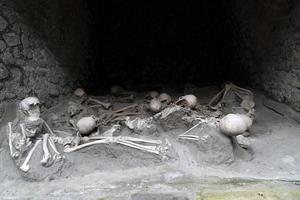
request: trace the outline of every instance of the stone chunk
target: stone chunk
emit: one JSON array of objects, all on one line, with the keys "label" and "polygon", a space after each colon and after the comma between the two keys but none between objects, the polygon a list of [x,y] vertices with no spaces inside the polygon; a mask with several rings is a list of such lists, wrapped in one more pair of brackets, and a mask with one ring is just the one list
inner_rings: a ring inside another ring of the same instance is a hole
[{"label": "stone chunk", "polygon": [[8,24],[6,20],[1,16],[0,17],[0,31],[6,30],[4,29],[6,28]]},{"label": "stone chunk", "polygon": [[0,81],[5,79],[9,76],[9,72],[7,68],[1,63],[0,64]]},{"label": "stone chunk", "polygon": [[19,44],[20,44],[20,39],[17,34],[13,33],[5,33],[7,34],[3,34],[3,38],[9,47],[10,46],[15,46]]}]

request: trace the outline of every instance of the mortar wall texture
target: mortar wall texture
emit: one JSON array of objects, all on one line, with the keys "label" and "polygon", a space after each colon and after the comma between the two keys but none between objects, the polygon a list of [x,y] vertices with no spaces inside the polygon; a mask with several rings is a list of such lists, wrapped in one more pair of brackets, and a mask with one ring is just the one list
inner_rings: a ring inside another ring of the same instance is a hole
[{"label": "mortar wall texture", "polygon": [[10,5],[10,1],[0,0],[0,104],[11,100],[22,99],[27,96],[33,95],[38,97],[44,106],[48,107],[58,102],[60,98],[69,93],[71,90],[73,83],[62,66],[60,64],[58,60],[46,46],[44,42],[38,37],[30,27],[26,25],[18,13],[14,10],[12,5]]},{"label": "mortar wall texture", "polygon": [[245,71],[250,74],[248,76],[255,85],[261,88],[265,91],[272,97],[278,101],[283,102],[288,104],[296,110],[300,112],[300,2],[292,0],[257,0],[251,1],[243,0],[241,1],[236,1],[236,19],[238,19],[238,29],[240,40],[240,59]]}]

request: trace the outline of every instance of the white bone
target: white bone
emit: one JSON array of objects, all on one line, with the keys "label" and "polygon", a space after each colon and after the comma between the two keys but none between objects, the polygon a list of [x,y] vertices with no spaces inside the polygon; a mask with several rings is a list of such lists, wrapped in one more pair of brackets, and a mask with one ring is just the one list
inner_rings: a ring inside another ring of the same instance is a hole
[{"label": "white bone", "polygon": [[[162,141],[160,140],[154,140],[144,139],[132,137],[123,136],[119,136],[119,138],[125,140],[135,142],[149,143],[152,144],[162,144]],[[93,140],[105,139],[109,137],[101,136],[94,136],[96,137],[91,137],[88,139]]]},{"label": "white bone", "polygon": [[78,88],[74,91],[74,95],[80,97],[82,97],[87,94],[86,93],[84,90],[85,89],[80,88]]},{"label": "white bone", "polygon": [[26,138],[26,134],[24,125],[22,122],[20,125],[22,136],[23,140],[24,139]]},{"label": "white bone", "polygon": [[49,134],[44,134],[43,137],[43,154],[44,152],[43,156],[43,160],[42,158],[41,162],[43,164],[49,163],[48,162],[51,157],[51,155],[48,148],[48,142]]},{"label": "white bone", "polygon": [[55,159],[61,159],[62,157],[58,150],[57,149],[53,140],[52,137],[49,137],[48,139],[50,146],[54,152],[55,155],[52,157]]},{"label": "white bone", "polygon": [[[92,98],[88,98],[88,100],[87,101],[95,103],[105,108],[106,109],[110,108],[111,107],[111,103],[102,102],[102,101]],[[91,107],[93,107],[92,105]]]},{"label": "white bone", "polygon": [[161,102],[159,99],[155,98],[150,101],[149,106],[151,110],[151,111],[155,112],[159,112],[160,111],[162,107]]},{"label": "white bone", "polygon": [[179,139],[192,140],[200,140],[200,137],[195,135],[179,135]]},{"label": "white bone", "polygon": [[54,133],[48,124],[45,120],[42,120],[48,130],[51,135],[56,135]]},{"label": "white bone", "polygon": [[19,156],[19,153],[18,152],[14,150],[12,142],[12,122],[8,122],[8,128],[9,140],[9,144],[10,154],[12,158],[15,158]]},{"label": "white bone", "polygon": [[104,144],[102,143],[106,144],[110,143],[110,140],[108,139],[102,139],[104,140],[99,140],[83,144],[77,146],[64,149],[64,152],[69,153],[83,148],[97,144]]},{"label": "white bone", "polygon": [[172,100],[171,96],[169,94],[165,93],[161,93],[158,98],[162,104],[163,103],[169,104]]},{"label": "white bone", "polygon": [[159,97],[159,93],[156,91],[151,91],[149,92],[148,92],[144,98],[144,100],[148,102],[149,101],[155,98],[158,98]]},{"label": "white bone", "polygon": [[92,139],[100,138],[99,139],[101,140],[98,140],[90,142],[77,146],[65,149],[64,151],[69,153],[83,148],[97,144],[101,144],[116,143],[120,144],[133,148],[148,152],[153,153],[159,155],[163,152],[160,151],[160,148],[156,146],[151,146],[141,145],[131,141],[137,140],[135,141],[138,142],[149,143],[147,142],[154,144],[159,144],[163,143],[161,141],[149,140],[145,140],[137,138],[128,137],[124,137],[118,136],[120,137],[93,137]]},{"label": "white bone", "polygon": [[240,114],[228,114],[220,120],[220,122],[219,126],[221,131],[225,134],[231,136],[236,136],[241,134],[248,130],[252,124],[252,120],[248,117],[246,115]]},{"label": "white bone", "polygon": [[30,169],[30,165],[29,167],[28,163],[30,160],[33,154],[33,153],[41,141],[42,140],[37,140],[33,147],[28,154],[25,160],[21,166],[20,169],[25,172],[26,172]]},{"label": "white bone", "polygon": [[87,135],[91,133],[96,127],[96,121],[93,117],[89,116],[91,117],[84,117],[79,120],[76,125],[80,133],[80,134]]},{"label": "white bone", "polygon": [[118,140],[117,143],[122,144],[126,146],[130,147],[144,151],[152,153],[159,155],[160,153],[157,149],[157,147],[155,146],[146,146],[135,143],[129,141],[123,140]]},{"label": "white bone", "polygon": [[156,119],[158,118],[163,119],[167,117],[173,113],[182,109],[184,109],[180,106],[176,105],[171,105],[173,106],[170,106],[164,109],[160,112],[154,115],[153,118]]},{"label": "white bone", "polygon": [[186,95],[179,97],[179,98],[176,102],[175,104],[180,105],[183,103],[186,106],[190,108],[194,108],[197,104],[197,97],[194,95],[192,94],[188,94],[190,95]]}]

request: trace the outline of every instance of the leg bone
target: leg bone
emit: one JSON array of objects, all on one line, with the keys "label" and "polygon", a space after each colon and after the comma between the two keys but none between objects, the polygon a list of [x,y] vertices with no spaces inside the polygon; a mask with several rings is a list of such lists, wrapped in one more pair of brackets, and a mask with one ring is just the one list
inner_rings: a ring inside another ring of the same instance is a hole
[{"label": "leg bone", "polygon": [[64,149],[64,152],[69,153],[83,148],[97,144],[106,144],[111,143],[111,140],[109,139],[102,139],[104,140],[99,140],[86,143],[73,147],[68,148]]},{"label": "leg bone", "polygon": [[117,140],[117,143],[130,147],[144,151],[152,153],[159,155],[160,153],[157,149],[157,147],[155,146],[146,146],[142,145],[132,142],[120,139],[121,140]]},{"label": "leg bone", "polygon": [[57,149],[53,140],[50,136],[48,139],[50,146],[54,152],[54,154],[53,158],[56,159],[61,159],[62,157],[60,153]]},{"label": "leg bone", "polygon": [[16,150],[15,152],[12,142],[12,122],[8,122],[8,128],[9,140],[9,144],[10,154],[12,158],[16,158],[20,155],[19,154]]},{"label": "leg bone", "polygon": [[41,161],[42,164],[47,164],[51,157],[51,155],[48,148],[48,142],[49,134],[44,134],[43,137],[43,154],[44,152],[43,159]]},{"label": "leg bone", "polygon": [[41,141],[42,140],[37,140],[33,147],[28,154],[24,162],[21,166],[20,169],[25,172],[26,172],[30,169],[30,165],[29,167],[28,163],[30,160],[33,154],[33,153]]}]

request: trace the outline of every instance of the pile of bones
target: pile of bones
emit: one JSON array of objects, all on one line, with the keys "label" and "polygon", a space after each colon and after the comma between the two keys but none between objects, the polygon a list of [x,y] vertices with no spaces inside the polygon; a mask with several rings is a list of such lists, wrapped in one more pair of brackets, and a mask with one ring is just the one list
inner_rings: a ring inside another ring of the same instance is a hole
[{"label": "pile of bones", "polygon": [[[27,173],[30,168],[29,162],[38,145],[42,144],[43,156],[40,162],[43,166],[48,167],[56,160],[64,159],[64,156],[58,150],[56,145],[62,145],[64,153],[70,153],[94,145],[116,143],[164,158],[171,145],[167,139],[163,140],[117,135],[115,135],[123,125],[135,132],[140,132],[153,127],[154,123],[160,120],[166,119],[173,113],[179,111],[186,113],[182,119],[183,121],[194,122],[198,122],[181,135],[177,139],[186,140],[200,140],[199,136],[190,134],[192,130],[199,126],[208,125],[217,127],[226,135],[230,137],[236,144],[236,136],[246,133],[252,124],[255,104],[253,100],[253,93],[249,90],[237,86],[230,82],[227,82],[221,91],[214,96],[208,104],[202,105],[197,101],[197,97],[192,94],[185,95],[173,100],[169,94],[152,91],[147,94],[141,103],[135,103],[135,92],[126,91],[118,86],[111,87],[111,94],[103,101],[96,97],[89,97],[82,88],[75,89],[73,97],[76,97],[76,101],[69,102],[67,111],[68,115],[68,126],[71,127],[70,131],[52,129],[45,120],[40,117],[40,103],[37,97],[27,97],[19,103],[18,114],[17,118],[12,122],[8,122],[7,129],[10,154],[13,159],[25,158],[23,162],[20,166],[20,170]],[[231,93],[239,99],[239,104],[238,108],[244,112],[238,113],[230,113],[226,115],[222,114],[222,107],[231,102],[226,102],[226,97]],[[113,109],[115,102],[125,102],[130,104],[117,109]],[[107,128],[103,131],[103,127]]]}]

